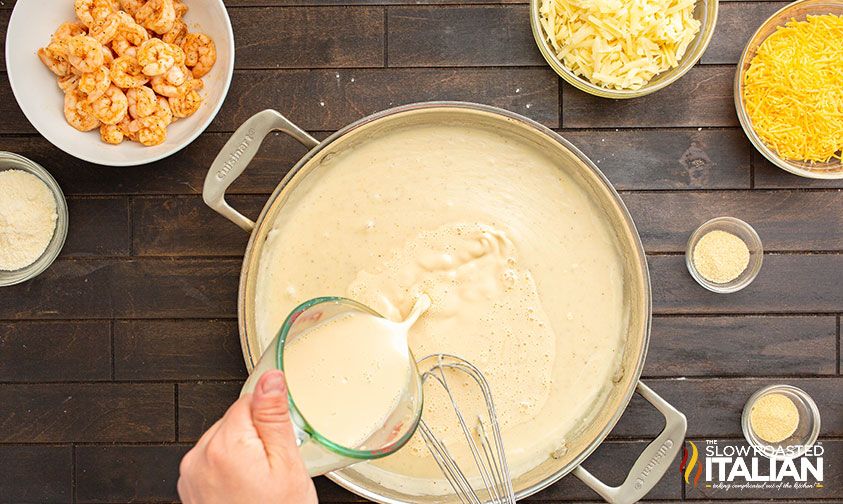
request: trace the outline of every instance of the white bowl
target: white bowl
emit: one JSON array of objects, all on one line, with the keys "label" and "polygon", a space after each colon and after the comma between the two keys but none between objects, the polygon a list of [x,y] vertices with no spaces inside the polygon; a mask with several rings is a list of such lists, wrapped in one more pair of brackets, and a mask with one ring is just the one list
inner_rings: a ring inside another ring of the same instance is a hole
[{"label": "white bowl", "polygon": [[61,23],[76,20],[73,0],[17,0],[9,22],[6,40],[6,67],[12,90],[20,107],[33,126],[50,142],[58,148],[77,158],[102,165],[117,166],[139,165],[159,160],[175,153],[188,145],[206,129],[218,112],[229,89],[234,67],[234,41],[232,27],[222,0],[186,0],[189,10],[184,19],[191,31],[204,31],[214,40],[217,52],[217,62],[210,72],[202,78],[206,86],[200,93],[204,99],[202,106],[194,115],[176,122],[168,127],[167,139],[160,145],[147,147],[135,142],[125,141],[117,146],[103,143],[98,128],[90,132],[81,132],[68,125],[64,117],[64,93],[57,87],[56,76],[38,59],[37,50],[49,43],[52,35]]}]

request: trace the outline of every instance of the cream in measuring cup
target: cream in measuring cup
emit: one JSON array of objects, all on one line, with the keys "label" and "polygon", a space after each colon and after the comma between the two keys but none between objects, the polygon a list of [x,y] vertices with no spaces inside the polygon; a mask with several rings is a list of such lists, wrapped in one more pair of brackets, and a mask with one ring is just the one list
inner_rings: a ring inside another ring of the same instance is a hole
[{"label": "cream in measuring cup", "polygon": [[382,457],[399,449],[412,435],[418,423],[421,411],[421,384],[414,358],[408,347],[407,335],[410,328],[431,303],[429,296],[421,295],[407,319],[399,323],[385,319],[364,305],[342,298],[318,298],[304,303],[291,314],[245,384],[243,393],[252,392],[261,374],[270,369],[284,369],[288,386],[291,415],[295,425],[300,448],[310,474],[317,475],[364,460]]}]

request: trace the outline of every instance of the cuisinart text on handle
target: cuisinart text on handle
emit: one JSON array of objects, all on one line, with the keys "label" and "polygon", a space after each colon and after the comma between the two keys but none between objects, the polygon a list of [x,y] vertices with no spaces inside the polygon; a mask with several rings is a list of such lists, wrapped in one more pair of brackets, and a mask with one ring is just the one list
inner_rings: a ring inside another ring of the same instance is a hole
[{"label": "cuisinart text on handle", "polygon": [[222,181],[238,162],[248,147],[253,142],[255,135],[255,130],[251,127],[246,133],[243,140],[231,154],[220,170],[216,174],[216,178],[220,181]]},{"label": "cuisinart text on handle", "polygon": [[644,481],[652,470],[667,453],[668,451],[675,443],[671,440],[666,440],[661,446],[655,455],[651,459],[641,472],[635,483],[635,488],[639,489],[643,487]]}]

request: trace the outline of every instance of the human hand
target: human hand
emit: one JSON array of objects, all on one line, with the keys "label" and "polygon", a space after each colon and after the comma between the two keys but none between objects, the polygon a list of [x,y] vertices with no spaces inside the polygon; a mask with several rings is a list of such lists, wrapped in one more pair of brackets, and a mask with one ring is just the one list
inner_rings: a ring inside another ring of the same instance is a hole
[{"label": "human hand", "polygon": [[318,502],[315,490],[297,446],[289,411],[285,381],[282,371],[272,370],[261,376],[254,393],[242,396],[229,408],[225,415],[208,430],[185,456],[180,465],[180,477],[177,484],[179,496],[185,504],[258,504],[262,503],[285,504],[310,504]]}]

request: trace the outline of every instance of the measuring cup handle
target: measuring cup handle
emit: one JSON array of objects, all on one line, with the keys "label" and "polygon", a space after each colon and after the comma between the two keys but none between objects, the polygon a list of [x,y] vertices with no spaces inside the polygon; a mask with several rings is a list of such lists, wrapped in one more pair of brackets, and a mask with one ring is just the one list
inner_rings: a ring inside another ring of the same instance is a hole
[{"label": "measuring cup handle", "polygon": [[611,487],[602,482],[581,466],[575,467],[572,473],[611,504],[629,504],[639,501],[658,483],[672,463],[683,443],[687,428],[687,421],[685,416],[644,384],[639,382],[636,388],[637,392],[660,411],[665,416],[665,427],[659,436],[645,448],[633,466],[624,482],[619,487]]},{"label": "measuring cup handle", "polygon": [[255,223],[229,206],[225,200],[225,191],[243,172],[255,155],[266,136],[272,131],[277,130],[288,134],[310,149],[315,147],[319,142],[275,110],[267,109],[254,115],[243,123],[229,139],[213,162],[204,182],[203,199],[207,205],[248,232],[253,230]]}]

